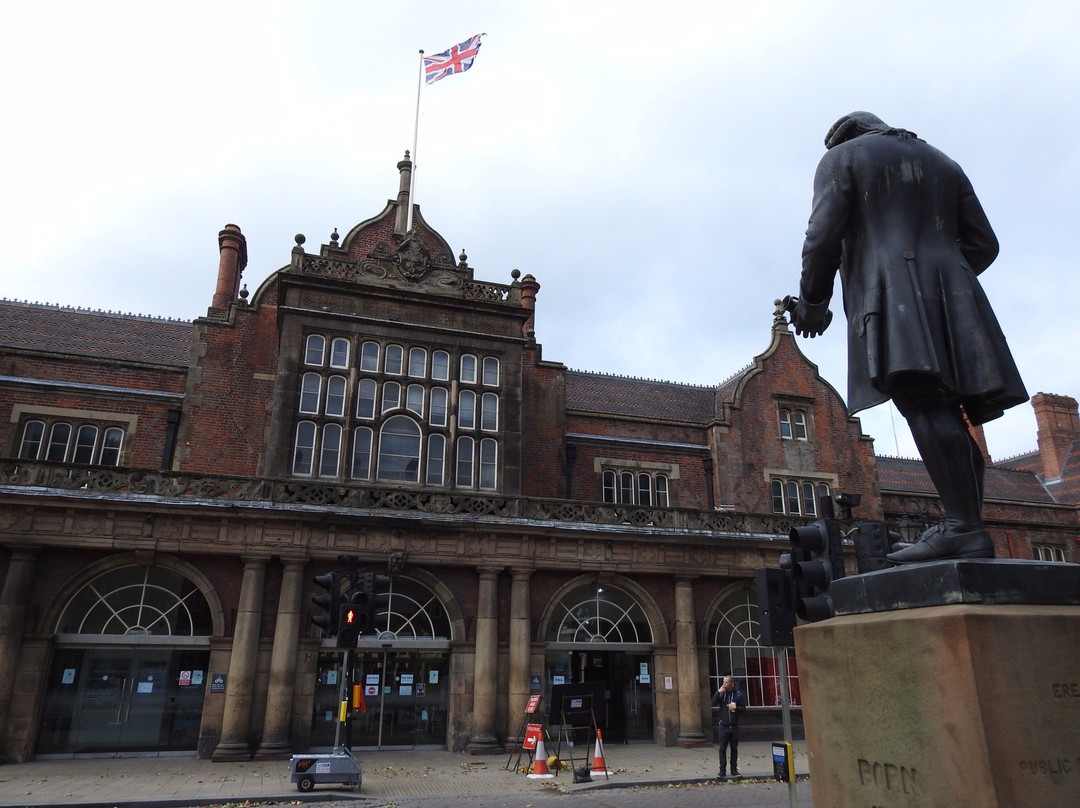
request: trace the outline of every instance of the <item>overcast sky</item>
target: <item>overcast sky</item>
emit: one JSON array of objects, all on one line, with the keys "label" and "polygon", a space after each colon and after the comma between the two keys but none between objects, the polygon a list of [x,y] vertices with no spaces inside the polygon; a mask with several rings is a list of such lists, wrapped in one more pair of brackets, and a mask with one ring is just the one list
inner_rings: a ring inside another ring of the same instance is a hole
[{"label": "overcast sky", "polygon": [[[1077,239],[1080,205],[1080,5],[1062,0],[951,2],[652,2],[635,14],[627,2],[395,2],[99,3],[5,3],[1,9],[0,96],[5,122],[0,131],[0,297],[189,319],[204,315],[216,285],[217,233],[225,223],[237,223],[248,238],[250,290],[288,262],[294,234],[305,233],[308,252],[378,212],[397,191],[396,162],[412,147],[420,48],[434,54],[479,32],[488,34],[472,70],[423,88],[415,194],[426,221],[469,258],[478,279],[506,283],[515,267],[540,281],[536,326],[545,357],[575,369],[713,385],[743,368],[768,346],[774,299],[796,291],[813,175],[829,125],[849,111],[866,109],[945,150],[965,168],[1002,243],[1001,255],[982,277],[1030,391],[1080,395]],[[999,459],[1037,448],[1031,405],[1022,405],[986,427],[991,455]],[[917,456],[902,420],[886,405],[861,415],[879,454]],[[846,390],[844,330],[835,328],[800,347],[842,395]]]}]

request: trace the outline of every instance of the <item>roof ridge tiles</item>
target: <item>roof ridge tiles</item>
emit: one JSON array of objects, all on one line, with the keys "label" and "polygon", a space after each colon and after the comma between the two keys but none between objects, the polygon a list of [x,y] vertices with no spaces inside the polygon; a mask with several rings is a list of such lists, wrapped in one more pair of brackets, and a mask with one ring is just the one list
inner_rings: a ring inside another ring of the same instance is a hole
[{"label": "roof ridge tiles", "polygon": [[0,298],[0,303],[16,305],[43,310],[61,311],[70,313],[119,318],[155,322],[169,322],[187,324],[191,324],[192,320],[181,318],[166,317],[146,314],[78,307],[55,303],[4,298]]}]

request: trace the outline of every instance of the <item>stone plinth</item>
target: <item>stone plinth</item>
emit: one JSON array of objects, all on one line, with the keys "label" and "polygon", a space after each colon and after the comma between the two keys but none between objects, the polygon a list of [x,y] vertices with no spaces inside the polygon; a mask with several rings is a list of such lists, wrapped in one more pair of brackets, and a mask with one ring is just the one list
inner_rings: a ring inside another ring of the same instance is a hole
[{"label": "stone plinth", "polygon": [[960,599],[959,605],[942,605],[842,616],[796,629],[795,634],[814,805],[832,808],[1019,808],[1080,806],[1080,605],[971,604]]}]

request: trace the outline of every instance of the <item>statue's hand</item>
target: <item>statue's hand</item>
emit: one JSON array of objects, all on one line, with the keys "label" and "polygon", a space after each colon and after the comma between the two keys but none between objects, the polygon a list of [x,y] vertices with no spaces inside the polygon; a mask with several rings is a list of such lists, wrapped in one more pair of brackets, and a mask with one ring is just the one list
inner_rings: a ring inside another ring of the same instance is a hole
[{"label": "statue's hand", "polygon": [[797,335],[813,338],[823,333],[828,327],[832,318],[832,314],[828,307],[828,301],[816,304],[807,302],[800,298],[792,314],[792,323]]}]

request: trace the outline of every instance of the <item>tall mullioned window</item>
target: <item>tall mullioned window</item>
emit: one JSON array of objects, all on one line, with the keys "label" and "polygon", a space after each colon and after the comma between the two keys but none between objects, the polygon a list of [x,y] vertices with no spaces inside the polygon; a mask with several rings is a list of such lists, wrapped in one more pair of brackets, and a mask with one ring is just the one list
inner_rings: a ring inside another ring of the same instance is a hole
[{"label": "tall mullioned window", "polygon": [[[292,475],[311,478],[380,482],[495,491],[500,487],[500,436],[505,416],[501,413],[503,369],[500,357],[467,351],[456,355],[445,349],[328,334],[308,334],[303,341],[303,368],[299,376],[291,469]],[[41,446],[48,446],[47,436],[42,436]]]}]

